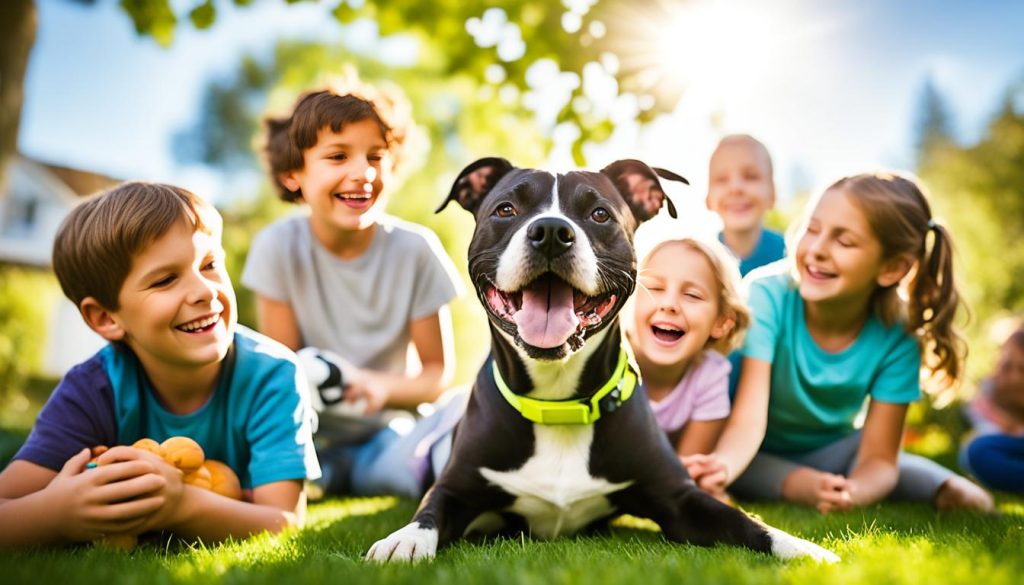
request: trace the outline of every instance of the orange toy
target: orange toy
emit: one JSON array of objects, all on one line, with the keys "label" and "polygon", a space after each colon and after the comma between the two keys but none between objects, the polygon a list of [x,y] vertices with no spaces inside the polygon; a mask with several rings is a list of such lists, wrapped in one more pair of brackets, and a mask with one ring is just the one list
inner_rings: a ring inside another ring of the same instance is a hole
[{"label": "orange toy", "polygon": [[166,439],[160,446],[162,456],[167,462],[180,469],[187,475],[199,469],[203,464],[205,457],[203,450],[195,441],[187,437],[177,436]]},{"label": "orange toy", "polygon": [[[232,469],[224,463],[214,460],[207,460],[201,446],[192,439],[184,436],[174,436],[159,444],[154,439],[144,438],[135,442],[132,447],[156,454],[169,464],[182,471],[184,483],[208,490],[233,499],[242,500],[242,491],[238,477]],[[108,535],[97,542],[101,545],[122,550],[132,550],[137,544],[137,536],[128,534]],[[98,466],[97,458],[109,448],[105,446],[96,446],[91,451],[93,457],[86,467],[91,468]]]},{"label": "orange toy", "polygon": [[209,472],[211,476],[211,485],[210,489],[216,493],[237,500],[241,500],[243,494],[239,479],[232,469],[222,462],[215,460],[206,460],[203,465]]}]

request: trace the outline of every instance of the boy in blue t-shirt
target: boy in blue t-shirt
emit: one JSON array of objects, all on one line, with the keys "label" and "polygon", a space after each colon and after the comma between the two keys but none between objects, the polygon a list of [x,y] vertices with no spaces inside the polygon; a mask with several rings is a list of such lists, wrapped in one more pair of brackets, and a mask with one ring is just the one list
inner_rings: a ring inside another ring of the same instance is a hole
[{"label": "boy in blue t-shirt", "polygon": [[723,226],[718,238],[733,254],[740,263],[740,272],[743,277],[753,269],[781,259],[785,256],[785,241],[781,234],[763,227],[764,216],[775,204],[775,192],[772,161],[766,148],[761,142],[745,133],[723,137],[712,154],[709,165],[708,192],[706,199],[707,208],[720,216]]},{"label": "boy in blue t-shirt", "polygon": [[[54,268],[65,294],[77,305],[86,323],[111,344],[67,373],[44,407],[29,437],[0,478],[0,548],[94,540],[106,535],[168,530],[182,537],[216,541],[302,524],[306,507],[302,479],[320,476],[312,445],[305,379],[294,355],[280,344],[236,324],[234,291],[223,264],[220,217],[212,206],[185,190],[162,184],[125,183],[75,208],[61,226],[54,245]],[[207,457],[227,463],[240,478],[245,496],[242,502],[182,483],[182,473],[152,453],[126,446],[145,436],[160,442],[178,434],[197,440]],[[99,456],[99,467],[86,468],[92,446],[117,445]]]}]

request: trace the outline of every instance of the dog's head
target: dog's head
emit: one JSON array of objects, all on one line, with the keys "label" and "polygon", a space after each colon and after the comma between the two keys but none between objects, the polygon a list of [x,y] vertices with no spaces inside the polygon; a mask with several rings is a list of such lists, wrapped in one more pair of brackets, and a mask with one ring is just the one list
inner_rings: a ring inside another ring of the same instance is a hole
[{"label": "dog's head", "polygon": [[533,359],[560,360],[581,348],[587,338],[611,323],[634,288],[637,268],[632,236],[638,224],[655,216],[665,203],[674,218],[676,214],[657,177],[686,182],[682,177],[635,160],[620,160],[597,172],[576,171],[558,175],[541,170],[516,168],[503,158],[485,158],[472,163],[461,172],[439,212],[453,200],[475,215],[476,227],[469,249],[469,275],[493,325],[510,338]]}]

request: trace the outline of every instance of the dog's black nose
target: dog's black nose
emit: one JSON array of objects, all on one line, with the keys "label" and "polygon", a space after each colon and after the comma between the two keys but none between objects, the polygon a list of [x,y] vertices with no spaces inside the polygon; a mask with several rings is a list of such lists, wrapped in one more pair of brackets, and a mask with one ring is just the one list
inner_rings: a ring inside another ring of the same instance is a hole
[{"label": "dog's black nose", "polygon": [[552,217],[538,219],[531,224],[528,230],[527,235],[531,245],[537,250],[549,258],[557,257],[567,251],[573,244],[575,240],[575,233],[571,225],[563,219]]}]

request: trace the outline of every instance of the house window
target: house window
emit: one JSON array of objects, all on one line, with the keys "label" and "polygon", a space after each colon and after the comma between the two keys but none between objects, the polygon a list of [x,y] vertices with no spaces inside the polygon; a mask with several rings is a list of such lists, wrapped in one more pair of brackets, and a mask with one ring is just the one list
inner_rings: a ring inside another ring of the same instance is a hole
[{"label": "house window", "polygon": [[38,199],[29,194],[15,191],[11,195],[5,203],[7,208],[3,216],[3,224],[0,228],[0,234],[6,237],[24,239],[31,237],[35,228],[39,213],[39,203]]}]

